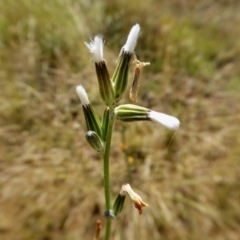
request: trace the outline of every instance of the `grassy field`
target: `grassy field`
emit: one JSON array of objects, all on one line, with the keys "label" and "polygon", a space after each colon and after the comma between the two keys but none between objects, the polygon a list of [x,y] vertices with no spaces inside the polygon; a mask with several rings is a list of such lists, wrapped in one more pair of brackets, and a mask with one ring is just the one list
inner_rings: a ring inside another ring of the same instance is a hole
[{"label": "grassy field", "polygon": [[[111,187],[113,200],[123,183],[129,182],[149,205],[140,216],[128,199],[122,213],[113,223],[112,239],[117,240],[201,240],[238,240],[240,235],[240,91],[240,5],[238,1],[151,0],[147,1],[116,1],[54,0],[50,1],[32,0],[9,0],[0,2],[0,207],[0,240],[70,240],[93,239],[96,219],[100,219],[104,225],[104,208],[103,181],[101,157],[92,150],[85,140],[86,127],[79,100],[74,87],[80,83],[86,88],[91,102],[100,116],[104,108],[98,92],[97,81],[93,62],[84,42],[100,32],[105,38],[105,57],[112,75],[119,52],[132,26],[136,23],[141,24],[141,33],[136,50],[140,60],[151,63],[141,74],[138,103],[143,106],[178,117],[181,122],[180,130],[175,134],[154,123],[139,122],[130,124],[116,123],[113,137],[111,157]],[[132,159],[129,172],[126,165],[126,157]],[[129,103],[127,94],[121,103]],[[128,146],[126,152],[121,148],[121,144]]]}]

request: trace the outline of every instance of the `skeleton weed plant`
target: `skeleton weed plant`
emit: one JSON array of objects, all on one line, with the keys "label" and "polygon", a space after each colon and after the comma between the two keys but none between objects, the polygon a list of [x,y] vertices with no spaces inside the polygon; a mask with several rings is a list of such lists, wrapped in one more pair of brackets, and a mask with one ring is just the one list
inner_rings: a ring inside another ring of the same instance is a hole
[{"label": "skeleton weed plant", "polygon": [[119,55],[118,63],[112,78],[110,77],[106,63],[103,57],[103,49],[104,43],[101,36],[97,36],[89,43],[85,43],[89,50],[93,55],[98,82],[99,90],[101,98],[106,103],[106,108],[103,114],[101,122],[96,114],[88,99],[87,93],[81,85],[76,87],[76,91],[80,99],[88,131],[86,135],[86,139],[93,148],[103,156],[104,186],[105,201],[106,209],[105,214],[106,218],[105,233],[105,240],[110,239],[111,221],[113,219],[122,211],[126,195],[128,194],[141,215],[142,211],[142,208],[147,205],[136,192],[135,193],[129,184],[123,185],[113,205],[111,205],[110,194],[109,163],[109,159],[113,126],[115,120],[126,121],[139,121],[144,120],[153,121],[161,124],[171,130],[178,130],[180,123],[177,118],[161,113],[133,104],[116,105],[121,99],[127,87],[129,67],[132,60],[133,59],[135,63],[135,71],[131,90],[130,91],[130,99],[136,103],[136,99],[138,90],[138,80],[140,73],[142,67],[149,64],[138,61],[134,51],[140,31],[140,26],[136,23],[132,28],[128,36],[126,43],[122,48]]}]

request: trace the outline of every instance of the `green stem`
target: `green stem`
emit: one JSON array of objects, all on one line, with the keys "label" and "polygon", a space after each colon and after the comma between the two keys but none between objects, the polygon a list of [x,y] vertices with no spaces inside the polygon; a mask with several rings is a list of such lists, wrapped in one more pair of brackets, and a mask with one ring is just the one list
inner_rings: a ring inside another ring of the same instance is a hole
[{"label": "green stem", "polygon": [[[108,127],[106,140],[105,149],[103,157],[104,169],[104,187],[105,199],[106,209],[108,212],[111,208],[110,195],[110,187],[109,168],[109,159],[111,143],[112,135],[112,131],[114,123],[114,119],[110,118]],[[108,218],[106,222],[105,233],[105,240],[109,240],[110,239],[111,225],[111,220],[109,219]],[[112,112],[110,110],[110,117]]]},{"label": "green stem", "polygon": [[109,219],[107,219],[105,229],[105,240],[109,240],[110,239],[111,227],[111,220]]}]

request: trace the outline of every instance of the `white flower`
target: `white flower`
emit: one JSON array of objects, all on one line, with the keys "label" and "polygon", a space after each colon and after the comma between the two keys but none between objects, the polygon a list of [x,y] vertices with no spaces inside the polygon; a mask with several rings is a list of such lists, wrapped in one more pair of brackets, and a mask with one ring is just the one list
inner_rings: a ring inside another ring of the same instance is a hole
[{"label": "white flower", "polygon": [[124,104],[119,106],[114,109],[114,117],[119,120],[129,122],[129,121],[133,121],[150,120],[161,124],[167,128],[172,130],[176,130],[178,129],[180,125],[180,121],[176,118],[160,112],[153,111],[147,108],[132,104]]},{"label": "white flower", "polygon": [[95,36],[93,41],[92,39],[90,43],[86,43],[85,41],[85,44],[88,48],[91,53],[92,53],[94,57],[94,61],[97,62],[99,62],[104,61],[103,56],[103,48],[104,44],[103,40],[101,36]]},{"label": "white flower", "polygon": [[137,41],[140,31],[140,26],[139,24],[135,24],[132,28],[129,34],[126,42],[122,49],[124,51],[125,51],[129,52],[134,53],[134,51]]},{"label": "white flower", "polygon": [[89,101],[88,96],[84,88],[80,85],[79,84],[76,88],[76,91],[79,97],[82,104],[83,105],[89,105]]},{"label": "white flower", "polygon": [[161,113],[153,111],[150,111],[149,115],[147,116],[153,121],[162,124],[162,125],[171,130],[176,130],[178,129],[180,125],[180,121],[176,118],[172,116],[170,116],[166,114]]}]

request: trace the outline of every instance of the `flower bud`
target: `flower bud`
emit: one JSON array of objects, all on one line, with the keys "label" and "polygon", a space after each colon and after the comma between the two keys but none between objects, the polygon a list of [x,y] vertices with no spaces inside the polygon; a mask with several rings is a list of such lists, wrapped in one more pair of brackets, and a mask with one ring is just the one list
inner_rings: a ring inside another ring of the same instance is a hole
[{"label": "flower bud", "polygon": [[126,194],[124,192],[120,191],[120,192],[115,200],[113,207],[113,212],[115,216],[116,216],[121,213],[124,205]]},{"label": "flower bud", "polygon": [[96,132],[90,131],[88,131],[86,135],[86,139],[91,146],[98,152],[102,152],[104,151],[104,147],[103,143],[101,139]]}]

